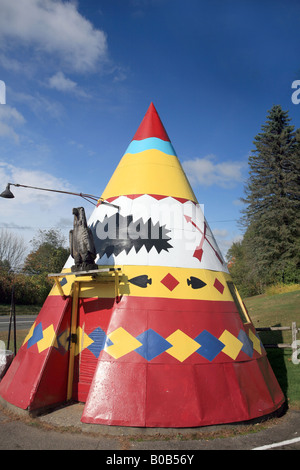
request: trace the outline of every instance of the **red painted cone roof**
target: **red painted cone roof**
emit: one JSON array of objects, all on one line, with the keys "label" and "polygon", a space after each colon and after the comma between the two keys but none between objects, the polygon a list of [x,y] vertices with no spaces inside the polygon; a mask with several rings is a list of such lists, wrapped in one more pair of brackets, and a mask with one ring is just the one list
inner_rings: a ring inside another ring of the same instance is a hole
[{"label": "red painted cone roof", "polygon": [[170,141],[165,129],[155,108],[152,102],[151,103],[137,131],[133,139],[131,140],[141,140],[153,137],[155,137],[165,141]]}]

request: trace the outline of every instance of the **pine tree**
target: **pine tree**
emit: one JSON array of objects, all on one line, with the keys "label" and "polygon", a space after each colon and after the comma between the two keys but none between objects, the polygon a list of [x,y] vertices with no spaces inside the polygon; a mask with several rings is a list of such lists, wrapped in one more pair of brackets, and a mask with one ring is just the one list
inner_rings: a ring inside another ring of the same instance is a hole
[{"label": "pine tree", "polygon": [[251,253],[251,263],[255,264],[255,275],[266,284],[282,281],[300,281],[299,228],[300,202],[300,131],[295,132],[288,116],[288,112],[282,110],[281,106],[275,105],[269,112],[266,123],[262,127],[262,132],[255,137],[254,143],[256,148],[249,157],[249,177],[245,190],[246,197],[242,200],[246,203],[243,219],[246,230],[244,238],[248,253]]}]

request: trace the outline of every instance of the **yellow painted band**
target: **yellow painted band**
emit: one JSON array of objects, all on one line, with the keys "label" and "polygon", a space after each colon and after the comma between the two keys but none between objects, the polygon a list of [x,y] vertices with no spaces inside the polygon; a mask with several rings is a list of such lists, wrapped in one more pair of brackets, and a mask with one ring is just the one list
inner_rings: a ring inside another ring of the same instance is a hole
[{"label": "yellow painted band", "polygon": [[104,191],[101,197],[105,199],[122,195],[137,194],[159,194],[157,195],[176,197],[190,200],[197,202],[196,198],[177,157],[173,155],[168,155],[158,150],[153,149],[134,154],[125,154],[121,160]]},{"label": "yellow painted band", "polygon": [[[184,268],[164,267],[142,266],[114,266],[115,269],[120,267],[118,296],[127,296],[181,299],[227,301],[234,301],[226,282],[231,280],[231,276],[226,273],[207,270]],[[62,287],[65,295],[70,295],[72,284],[75,280],[80,282],[80,298],[116,298],[116,285],[114,277],[109,275],[97,276],[96,280],[88,276],[77,277],[69,275],[64,278],[68,282]],[[148,281],[145,288],[137,286],[134,282],[134,278],[144,275],[148,276]],[[192,288],[191,277],[192,276],[203,281],[206,285],[200,288]],[[61,295],[55,284],[49,295]],[[223,292],[220,292],[220,284],[224,287]],[[176,280],[171,279],[169,284],[170,276],[166,279],[169,274]],[[65,272],[71,272],[68,268]]]}]

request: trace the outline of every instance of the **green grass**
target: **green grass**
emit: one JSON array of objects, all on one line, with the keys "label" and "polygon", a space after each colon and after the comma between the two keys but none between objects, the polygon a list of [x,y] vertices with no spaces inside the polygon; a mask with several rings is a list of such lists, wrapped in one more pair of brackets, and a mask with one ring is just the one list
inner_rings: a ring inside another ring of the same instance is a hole
[{"label": "green grass", "polygon": [[[16,344],[17,352],[22,345],[26,336],[27,336],[29,329],[27,330],[18,330],[17,328],[16,339]],[[0,341],[3,341],[5,344],[6,349],[7,349],[8,341],[8,332],[2,332],[1,330],[0,335]],[[14,352],[14,339],[13,326],[10,335],[9,350]]]},{"label": "green grass", "polygon": [[[269,295],[265,294],[244,299],[244,302],[248,310],[250,318],[256,328],[262,327],[279,326],[290,326],[294,320],[299,328],[300,326],[300,319],[299,315],[300,307],[300,289],[293,291]],[[296,409],[300,409],[300,364],[294,364],[292,361],[292,349],[267,349],[267,353],[270,364],[285,395],[290,408]],[[273,331],[271,332],[259,332],[261,339],[264,344],[273,344],[284,343],[291,344],[292,340],[291,331]],[[300,331],[296,337],[300,341]],[[300,359],[300,352],[297,357]]]},{"label": "green grass", "polygon": [[[41,306],[37,305],[15,305],[16,315],[37,315],[41,309]],[[10,311],[11,307],[10,304],[0,304],[0,316],[3,315],[10,315]]]},{"label": "green grass", "polygon": [[[15,305],[16,315],[36,315],[41,311],[41,306],[35,305]],[[29,330],[19,330],[17,324],[16,342],[17,350],[20,348]],[[10,315],[10,311],[11,307],[9,304],[0,304],[0,315]],[[6,348],[8,341],[8,332],[0,332],[0,340],[4,341]],[[13,323],[11,329],[9,349],[13,350],[14,348]]]},{"label": "green grass", "polygon": [[[300,327],[300,319],[299,315],[300,309],[300,288],[298,291],[282,293],[270,295],[264,294],[244,299],[250,317],[253,323],[256,328],[262,327],[287,326],[291,327],[293,321],[296,321],[298,327]],[[272,332],[260,332],[260,336],[264,344],[269,343],[291,343],[291,331],[274,331]],[[300,333],[297,338],[300,339]]]}]

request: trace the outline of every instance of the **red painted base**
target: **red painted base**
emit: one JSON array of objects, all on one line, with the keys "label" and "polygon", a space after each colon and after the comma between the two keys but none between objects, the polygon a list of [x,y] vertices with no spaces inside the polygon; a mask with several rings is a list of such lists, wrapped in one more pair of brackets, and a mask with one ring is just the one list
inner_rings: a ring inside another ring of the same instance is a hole
[{"label": "red painted base", "polygon": [[[163,352],[149,361],[143,357],[135,350],[115,359],[105,351],[101,351],[82,417],[82,422],[126,426],[153,427],[193,427],[250,420],[272,413],[282,405],[285,399],[267,359],[264,349],[259,353],[254,349],[247,354],[242,349],[234,360],[222,351],[210,360],[195,351],[181,362],[167,352]],[[128,297],[110,311],[103,311],[98,323],[108,335],[120,327],[138,339],[144,331],[151,329],[166,339],[178,329],[193,339],[204,330],[208,331],[217,338],[226,330],[236,338],[242,330],[248,338],[249,329],[256,333],[252,324],[244,325],[233,302],[200,301],[161,299],[146,299]]]},{"label": "red painted base", "polygon": [[[82,418],[82,422],[127,426],[154,427],[192,427],[250,420],[274,412],[283,404],[284,397],[267,359],[265,351],[249,347],[249,330],[256,333],[252,324],[244,325],[233,302],[185,300],[131,297],[127,296],[116,302],[112,299],[79,299],[78,324],[87,336],[94,339],[76,356],[73,389],[73,398],[86,402]],[[21,409],[35,410],[66,401],[69,360],[69,353],[65,346],[70,324],[71,299],[64,300],[58,296],[49,296],[38,316],[33,334],[20,349],[8,371],[0,383],[0,397]],[[185,342],[187,338],[193,343],[204,330],[211,335],[213,349],[226,330],[232,342],[243,340],[246,345],[235,355],[221,343],[221,347],[213,356],[207,357],[201,349],[189,351],[184,357],[172,354],[170,347],[185,353]],[[110,354],[111,350],[103,344],[97,349],[98,340],[95,335],[100,333],[118,350],[117,354]],[[132,339],[141,342],[129,351],[122,351]],[[162,341],[174,341],[157,352],[157,340]],[[179,331],[179,344],[169,337]],[[118,330],[125,334],[125,339],[114,335]],[[154,334],[154,341],[146,334]]]},{"label": "red painted base", "polygon": [[272,413],[284,403],[284,398],[266,358],[262,356],[260,359],[241,363],[188,365],[138,364],[122,363],[122,368],[118,363],[101,362],[96,373],[81,420],[85,423],[92,423],[123,426],[152,427],[193,427],[246,421]]},{"label": "red painted base", "polygon": [[[64,348],[54,347],[50,346],[43,349],[47,344],[37,343],[43,336],[47,339],[46,333],[42,334],[40,333],[50,327],[52,333],[52,326],[57,338],[58,336],[69,327],[71,306],[70,298],[64,300],[60,297],[56,296],[49,296],[42,308],[36,321],[36,329],[33,337],[21,347],[4,377],[0,383],[0,396],[8,402],[22,409],[34,410],[58,403],[64,402],[66,399],[68,372],[69,354]],[[60,346],[57,342],[55,346]]]}]

